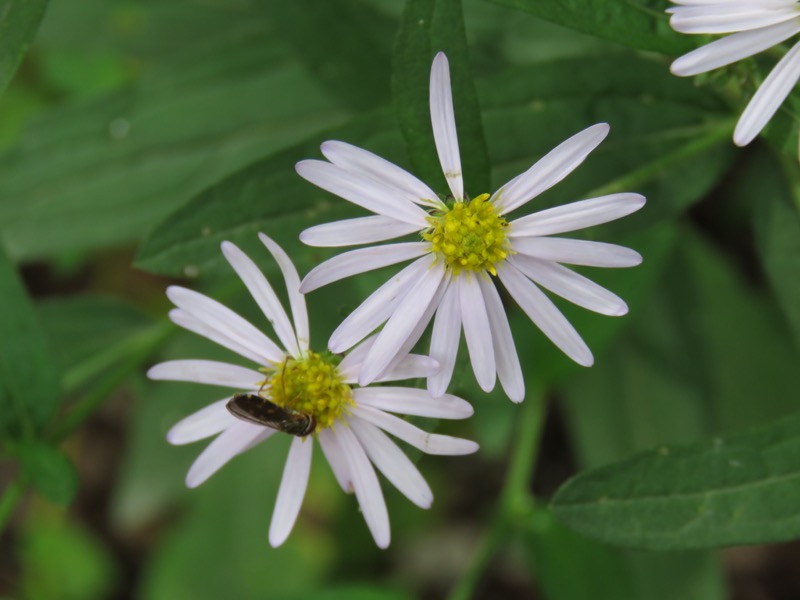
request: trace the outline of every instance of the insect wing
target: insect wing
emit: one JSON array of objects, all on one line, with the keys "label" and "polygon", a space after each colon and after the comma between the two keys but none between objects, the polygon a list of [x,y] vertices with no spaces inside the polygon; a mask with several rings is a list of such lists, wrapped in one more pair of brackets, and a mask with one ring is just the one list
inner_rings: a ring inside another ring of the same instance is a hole
[{"label": "insect wing", "polygon": [[227,409],[235,416],[246,421],[297,436],[306,436],[315,430],[316,422],[313,416],[292,412],[281,407],[256,394],[236,394],[226,405]]}]

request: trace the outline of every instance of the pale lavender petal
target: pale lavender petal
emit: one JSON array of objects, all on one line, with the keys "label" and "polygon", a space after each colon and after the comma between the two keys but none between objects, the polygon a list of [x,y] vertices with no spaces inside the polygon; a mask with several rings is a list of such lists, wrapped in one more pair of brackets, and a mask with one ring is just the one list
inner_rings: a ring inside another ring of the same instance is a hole
[{"label": "pale lavender petal", "polygon": [[688,34],[723,34],[766,27],[798,17],[796,6],[782,3],[777,7],[750,2],[736,3],[730,2],[723,5],[712,5],[680,8],[676,8],[672,13],[670,20],[670,26],[677,31]]},{"label": "pale lavender petal", "polygon": [[327,162],[315,160],[304,160],[296,164],[296,172],[306,180],[323,189],[372,212],[416,225],[421,229],[427,228],[427,213],[414,203],[418,198],[408,192],[403,192],[392,186],[377,181],[368,176],[354,173]]},{"label": "pale lavender petal", "polygon": [[421,205],[438,207],[442,204],[435,192],[415,176],[396,165],[369,151],[341,141],[325,141],[321,147],[322,153],[329,161],[347,170],[363,173],[370,176],[374,179],[408,192],[418,198],[417,203]]},{"label": "pale lavender petal", "polygon": [[606,137],[610,129],[607,123],[599,123],[580,132],[563,142],[538,161],[524,173],[494,193],[491,200],[500,210],[500,214],[506,214],[521,206],[562,180],[583,162],[586,158]]},{"label": "pale lavender petal", "polygon": [[387,548],[390,542],[390,529],[387,509],[377,476],[364,450],[352,432],[348,427],[339,427],[334,433],[347,462],[352,479],[353,487],[367,525],[378,547]]},{"label": "pale lavender petal", "polygon": [[236,246],[225,240],[221,245],[222,251],[225,257],[244,283],[274,329],[278,337],[289,354],[296,357],[300,354],[296,336],[287,315],[270,284],[263,273],[253,261]]},{"label": "pale lavender petal", "polygon": [[448,60],[443,52],[438,52],[433,61],[430,78],[430,108],[433,133],[439,159],[446,179],[455,200],[459,201],[463,200],[463,181],[452,97]]},{"label": "pale lavender petal", "polygon": [[330,466],[339,485],[345,493],[350,494],[354,493],[353,481],[349,466],[344,452],[341,448],[338,440],[331,429],[323,429],[317,433],[321,448]]},{"label": "pale lavender petal", "polygon": [[426,255],[410,264],[375,291],[338,326],[329,339],[328,346],[330,351],[336,353],[344,352],[366,337],[389,318],[401,300],[433,263],[433,255]]},{"label": "pale lavender petal", "polygon": [[494,283],[481,278],[479,282],[484,299],[492,333],[492,340],[496,361],[498,378],[509,399],[517,403],[522,401],[525,396],[525,385],[520,363],[505,310],[498,292]]},{"label": "pale lavender petal", "polygon": [[491,332],[482,293],[479,285],[476,280],[480,275],[473,277],[459,277],[456,281],[459,286],[460,308],[463,327],[473,371],[482,390],[489,392],[494,388],[496,376],[495,361]]},{"label": "pale lavender petal", "polygon": [[169,286],[166,293],[169,299],[178,307],[193,317],[225,335],[257,355],[263,356],[262,364],[268,362],[281,362],[286,354],[271,340],[253,325],[231,310],[220,303],[200,293],[178,286]]},{"label": "pale lavender petal", "polygon": [[684,55],[674,61],[670,69],[673,74],[680,76],[691,76],[710,71],[733,63],[766,50],[782,42],[800,32],[800,21],[792,20],[763,28],[735,33],[714,41]]},{"label": "pale lavender petal", "polygon": [[303,438],[295,437],[292,442],[283,473],[269,530],[269,542],[272,547],[278,547],[286,540],[292,529],[299,513],[307,486],[311,464],[313,443],[310,438]]},{"label": "pale lavender petal", "polygon": [[565,317],[545,294],[510,263],[506,262],[498,268],[498,275],[510,294],[539,329],[559,348],[570,358],[583,366],[592,366],[594,357],[588,347]]},{"label": "pale lavender petal", "polygon": [[299,240],[308,245],[318,247],[337,247],[350,246],[384,241],[420,231],[420,227],[416,224],[405,223],[392,218],[379,215],[342,220],[312,227],[301,232]]},{"label": "pale lavender petal", "polygon": [[440,265],[435,264],[419,278],[415,286],[409,290],[404,298],[400,301],[378,336],[359,374],[359,384],[363,386],[372,382],[380,376],[398,355],[405,342],[411,335],[426,312],[440,287],[444,276],[444,268]]},{"label": "pale lavender petal", "polygon": [[430,508],[433,501],[433,494],[427,483],[414,465],[395,443],[379,429],[370,423],[353,416],[348,420],[351,428],[371,461],[396,488],[413,503],[424,509]]},{"label": "pale lavender petal", "polygon": [[761,85],[745,109],[736,127],[733,138],[736,145],[743,146],[753,140],[766,125],[795,86],[800,76],[800,43],[798,43],[781,59]]},{"label": "pale lavender petal", "polygon": [[150,379],[159,380],[181,381],[204,384],[221,386],[244,390],[253,390],[258,389],[265,376],[257,371],[236,365],[216,361],[202,360],[175,360],[156,364],[148,370],[147,375]]},{"label": "pale lavender petal", "polygon": [[471,416],[474,411],[471,405],[461,398],[448,394],[435,398],[425,390],[413,388],[386,386],[382,387],[356,388],[353,392],[357,405],[363,405],[400,414],[450,419],[462,419]]},{"label": "pale lavender petal", "polygon": [[628,313],[628,308],[625,302],[618,296],[587,278],[559,264],[522,255],[515,255],[511,261],[522,273],[543,287],[579,306],[598,313],[610,316],[621,316]]},{"label": "pale lavender petal", "polygon": [[513,238],[550,235],[577,230],[612,221],[628,215],[640,209],[645,203],[645,197],[634,193],[619,193],[580,201],[544,210],[520,218],[510,223],[506,233],[508,237]]},{"label": "pale lavender petal", "polygon": [[381,429],[427,454],[436,455],[463,455],[473,453],[479,449],[479,445],[473,441],[445,435],[429,433],[398,417],[366,405],[359,405],[353,409],[353,414],[364,420],[372,423]]},{"label": "pale lavender petal", "polygon": [[372,335],[364,340],[349,352],[344,357],[340,363],[338,369],[343,382],[350,384],[356,382],[361,365],[366,357],[375,341],[377,335]]},{"label": "pale lavender petal", "polygon": [[168,432],[166,436],[169,443],[175,445],[181,445],[191,443],[218,434],[234,424],[238,420],[227,410],[226,405],[230,398],[226,398],[215,402],[186,417],[174,425]]},{"label": "pale lavender petal", "polygon": [[359,249],[342,253],[324,262],[313,269],[307,274],[302,283],[300,288],[303,293],[308,293],[336,281],[358,274],[387,266],[425,255],[430,249],[430,244],[426,242],[406,242]]},{"label": "pale lavender petal", "polygon": [[527,255],[547,261],[594,267],[617,268],[637,266],[642,263],[642,257],[637,251],[621,246],[599,242],[573,239],[542,237],[518,238],[513,240],[512,249],[516,252]]},{"label": "pale lavender petal", "polygon": [[253,440],[263,435],[266,428],[238,420],[213,440],[204,450],[193,463],[186,477],[186,487],[193,488],[200,485],[235,456],[250,446]]},{"label": "pale lavender petal", "polygon": [[187,330],[202,336],[224,347],[229,349],[250,360],[260,365],[264,363],[264,357],[260,354],[254,352],[249,348],[224,333],[197,319],[182,309],[172,309],[169,313],[169,317],[174,323]]},{"label": "pale lavender petal", "polygon": [[294,330],[300,350],[303,354],[308,350],[310,337],[308,314],[304,296],[300,291],[300,279],[297,271],[291,260],[282,248],[271,239],[263,233],[259,233],[259,238],[270,252],[278,264],[284,277],[293,318]]},{"label": "pale lavender petal", "polygon": [[428,377],[439,371],[440,367],[439,363],[434,359],[427,356],[416,354],[405,354],[398,362],[390,364],[389,367],[374,382],[385,382]]},{"label": "pale lavender petal", "polygon": [[450,284],[445,291],[434,321],[431,339],[430,356],[439,362],[441,368],[436,374],[428,378],[427,383],[428,390],[435,398],[444,394],[450,382],[456,361],[461,332],[461,319],[460,298],[458,286]]}]

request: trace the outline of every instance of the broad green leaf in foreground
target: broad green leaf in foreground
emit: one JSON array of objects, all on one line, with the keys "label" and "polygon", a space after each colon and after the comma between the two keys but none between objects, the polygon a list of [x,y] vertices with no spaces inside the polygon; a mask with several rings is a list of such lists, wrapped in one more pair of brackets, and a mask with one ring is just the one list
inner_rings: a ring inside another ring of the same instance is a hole
[{"label": "broad green leaf in foreground", "polygon": [[554,497],[553,505],[556,515],[572,528],[590,537],[614,544],[658,550],[701,548],[784,541],[800,536],[800,419],[800,413],[771,424],[740,433],[682,446],[662,446],[633,458],[580,474],[562,487]]},{"label": "broad green leaf in foreground", "polygon": [[0,95],[4,91],[14,74],[18,66],[34,37],[48,4],[48,0],[1,0],[0,5]]},{"label": "broad green leaf in foreground", "polygon": [[255,22],[248,29],[232,28],[204,37],[182,52],[162,58],[134,87],[48,111],[27,127],[18,146],[0,155],[0,225],[10,254],[16,258],[29,259],[47,257],[59,252],[117,245],[141,237],[146,229],[208,185],[243,166],[339,121],[346,114],[332,104],[296,62],[286,57],[270,29]]},{"label": "broad green leaf in foreground", "polygon": [[439,51],[445,52],[449,60],[452,91],[462,170],[465,178],[465,190],[479,190],[470,193],[474,196],[489,190],[489,165],[481,120],[481,116],[472,76],[461,4],[461,0],[407,0],[396,42],[393,61],[392,86],[395,112],[417,174],[437,190],[447,190],[433,141],[429,100],[429,83],[432,58]]},{"label": "broad green leaf in foreground", "polygon": [[669,27],[668,18],[664,11],[670,4],[661,0],[636,0],[620,1],[598,0],[491,0],[492,2],[534,14],[549,21],[606,39],[641,49],[675,55],[690,51],[694,46],[689,37],[675,32]]},{"label": "broad green leaf in foreground", "polygon": [[0,387],[5,388],[5,393],[0,392],[0,430],[6,434],[21,434],[32,435],[43,427],[56,410],[60,399],[57,370],[48,342],[24,286],[13,265],[0,247],[0,296],[2,303],[0,314]]}]

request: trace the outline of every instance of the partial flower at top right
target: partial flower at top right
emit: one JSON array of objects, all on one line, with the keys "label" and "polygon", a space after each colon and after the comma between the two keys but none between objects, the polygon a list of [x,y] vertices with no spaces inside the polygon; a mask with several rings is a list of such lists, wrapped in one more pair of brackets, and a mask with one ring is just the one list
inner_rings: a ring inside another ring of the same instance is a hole
[{"label": "partial flower at top right", "polygon": [[[667,10],[671,13],[670,24],[676,31],[689,34],[730,34],[684,55],[672,63],[671,71],[678,76],[691,76],[707,72],[733,63],[771,48],[800,33],[800,4],[795,0],[672,0],[678,5]],[[796,44],[780,60],[760,86],[738,121],[733,138],[735,145],[744,146],[751,142],[766,125],[795,86],[800,76],[800,44]]]}]

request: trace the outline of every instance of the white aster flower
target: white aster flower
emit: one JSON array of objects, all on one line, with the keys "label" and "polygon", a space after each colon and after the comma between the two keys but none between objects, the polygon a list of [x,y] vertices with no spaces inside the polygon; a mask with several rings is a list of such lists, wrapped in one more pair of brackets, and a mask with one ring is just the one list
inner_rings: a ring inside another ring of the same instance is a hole
[{"label": "white aster flower", "polygon": [[[468,418],[474,411],[468,402],[451,395],[433,399],[425,390],[402,387],[354,387],[363,361],[375,340],[368,339],[343,358],[310,351],[308,317],[297,271],[283,250],[263,233],[259,237],[276,260],[285,278],[293,320],[293,325],[265,276],[250,258],[231,242],[223,242],[222,251],[272,325],[283,349],[248,321],[206,295],[174,285],[166,293],[176,307],[169,314],[174,323],[230,349],[255,364],[256,368],[205,360],[175,360],[156,365],[147,372],[151,379],[185,381],[232,388],[241,392],[215,402],[177,423],[166,435],[170,444],[185,444],[216,435],[192,465],[185,480],[188,487],[199,486],[229,460],[281,431],[294,433],[269,530],[269,542],[276,547],[287,539],[299,512],[309,476],[312,454],[312,438],[316,438],[340,486],[347,493],[355,493],[367,524],[378,546],[385,549],[391,540],[387,509],[373,465],[412,502],[423,508],[430,507],[434,496],[414,464],[386,434],[388,433],[428,454],[455,455],[472,453],[479,447],[472,441],[426,432],[391,413],[449,419]],[[409,355],[391,365],[379,381],[388,381],[427,376],[439,368],[437,362],[425,356]],[[246,410],[238,418],[231,411],[243,402]]]},{"label": "white aster flower", "polygon": [[[689,34],[731,34],[688,53],[672,62],[671,72],[680,76],[691,76],[707,72],[754,55],[781,43],[800,32],[800,4],[795,0],[673,0],[678,6],[668,9],[672,29]],[[800,76],[800,42],[779,61],[751,99],[737,123],[733,138],[736,145],[743,146],[751,142],[766,125],[795,86]]]},{"label": "white aster flower", "polygon": [[444,393],[451,379],[462,328],[477,381],[486,392],[494,388],[496,376],[512,401],[519,402],[525,397],[524,382],[511,331],[494,279],[499,280],[534,323],[568,356],[585,367],[593,363],[592,353],[578,334],[539,286],[589,310],[616,317],[628,312],[624,300],[559,263],[600,267],[628,267],[640,264],[641,256],[633,250],[609,244],[550,236],[611,221],[638,210],[646,201],[640,194],[622,193],[580,201],[507,221],[506,216],[563,179],[607,136],[609,125],[599,123],[573,136],[490,196],[484,193],[470,200],[464,193],[447,58],[440,52],[433,61],[430,82],[430,107],[434,137],[441,165],[454,201],[444,202],[418,178],[370,152],[339,141],[326,141],[320,149],[329,162],[308,159],[297,164],[298,173],[313,184],[377,214],[313,227],[301,233],[301,240],[310,245],[337,247],[383,241],[416,232],[422,235],[420,241],[384,245],[349,251],[322,263],[307,275],[300,288],[305,293],[345,277],[411,259],[417,259],[377,290],[349,316],[331,336],[328,347],[335,353],[346,350],[384,323],[361,370],[359,383],[366,386],[417,342],[435,312],[430,354],[443,368],[428,379],[428,389],[435,397]]}]

